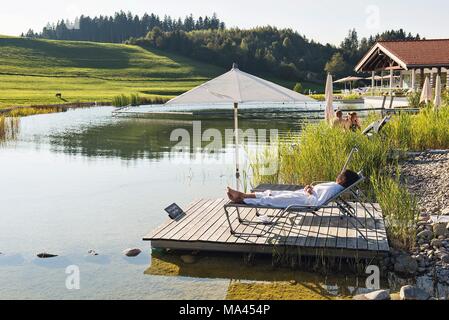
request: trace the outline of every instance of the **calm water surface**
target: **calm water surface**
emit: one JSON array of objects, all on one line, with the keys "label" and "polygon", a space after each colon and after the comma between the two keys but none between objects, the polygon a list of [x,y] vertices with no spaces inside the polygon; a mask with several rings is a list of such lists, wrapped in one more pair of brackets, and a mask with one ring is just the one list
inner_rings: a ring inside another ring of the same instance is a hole
[{"label": "calm water surface", "polygon": [[[165,207],[175,201],[183,207],[197,197],[223,197],[226,185],[233,185],[233,144],[228,144],[210,156],[192,149],[181,151],[172,151],[175,142],[169,140],[173,129],[184,129],[193,136],[191,121],[183,121],[118,118],[111,117],[112,108],[103,107],[21,118],[19,126],[19,133],[16,139],[0,146],[1,197],[0,235],[0,299],[67,299],[102,299],[115,298],[138,299],[224,299],[231,280],[183,276],[156,276],[143,273],[151,264],[150,244],[141,240],[143,236],[166,220]],[[257,120],[245,119],[241,121],[241,128],[269,129],[278,128],[281,135],[299,131],[305,121],[288,119]],[[71,264],[80,268],[81,290],[66,289],[66,268]],[[215,127],[223,133],[226,128],[232,128],[232,121],[210,121],[202,121],[202,131]],[[129,247],[139,247],[144,251],[136,258],[123,257],[121,251]],[[47,252],[60,255],[51,259],[40,259],[35,256],[40,252]],[[91,248],[100,254],[92,257],[86,253]]]}]

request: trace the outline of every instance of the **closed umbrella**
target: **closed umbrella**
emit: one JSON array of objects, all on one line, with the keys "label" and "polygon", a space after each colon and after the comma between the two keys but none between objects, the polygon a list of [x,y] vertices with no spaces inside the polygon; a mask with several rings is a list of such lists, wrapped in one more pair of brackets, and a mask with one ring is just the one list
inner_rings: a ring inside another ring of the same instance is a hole
[{"label": "closed umbrella", "polygon": [[275,103],[296,103],[315,102],[316,100],[250,74],[241,71],[234,63],[232,69],[226,73],[203,84],[167,102],[166,105],[194,105],[203,104],[207,106],[226,103],[233,104],[234,108],[234,124],[235,146],[236,177],[237,183],[236,188],[238,189],[240,184],[239,157],[238,117],[238,105],[242,103],[272,102]]},{"label": "closed umbrella", "polygon": [[437,75],[436,80],[435,88],[435,92],[434,107],[437,108],[441,106],[441,79],[440,75]]},{"label": "closed umbrella", "polygon": [[333,88],[332,75],[328,74],[326,83],[325,92],[325,119],[329,124],[333,118],[334,114],[333,105]]},{"label": "closed umbrella", "polygon": [[431,89],[429,77],[426,77],[422,90],[420,98],[420,103],[425,102],[425,104],[426,104],[432,100],[432,89]]}]

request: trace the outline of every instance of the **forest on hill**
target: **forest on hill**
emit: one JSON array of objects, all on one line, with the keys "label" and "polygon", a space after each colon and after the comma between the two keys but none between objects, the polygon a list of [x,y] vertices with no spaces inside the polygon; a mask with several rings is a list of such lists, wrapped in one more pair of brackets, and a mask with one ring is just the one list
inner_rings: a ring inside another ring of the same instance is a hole
[{"label": "forest on hill", "polygon": [[256,74],[269,74],[285,81],[303,81],[321,83],[328,71],[337,77],[352,74],[355,64],[377,40],[401,40],[420,39],[420,34],[413,35],[401,29],[387,31],[373,36],[360,38],[355,29],[350,30],[339,46],[318,43],[291,29],[281,29],[271,26],[258,27],[251,29],[227,28],[225,23],[215,15],[195,18],[191,15],[184,18],[160,17],[154,14],[135,15],[121,11],[112,16],[99,16],[95,17],[81,16],[73,22],[61,21],[45,26],[41,32],[30,30],[22,36],[29,38],[42,38],[46,39],[124,43],[171,52],[221,67],[228,68],[236,61],[241,69]]}]

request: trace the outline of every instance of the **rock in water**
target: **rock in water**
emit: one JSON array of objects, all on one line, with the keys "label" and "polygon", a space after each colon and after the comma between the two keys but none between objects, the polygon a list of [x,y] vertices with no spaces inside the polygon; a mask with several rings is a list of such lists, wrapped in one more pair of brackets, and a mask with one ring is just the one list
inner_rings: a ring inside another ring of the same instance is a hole
[{"label": "rock in water", "polygon": [[431,297],[428,293],[421,289],[415,286],[409,285],[407,285],[400,288],[400,296],[401,300],[427,300]]},{"label": "rock in water", "polygon": [[92,256],[96,256],[99,255],[95,250],[91,249],[89,251],[88,249],[88,254]]},{"label": "rock in water", "polygon": [[365,294],[365,296],[367,299],[368,300],[390,300],[390,295],[388,291],[386,290],[379,290],[375,291]]},{"label": "rock in water", "polygon": [[181,255],[180,258],[184,263],[191,264],[196,262],[194,261],[196,261],[194,256],[192,255]]},{"label": "rock in water", "polygon": [[390,300],[390,295],[388,290],[378,290],[365,294],[360,294],[353,297],[353,300]]},{"label": "rock in water", "polygon": [[128,248],[123,251],[123,254],[129,257],[133,257],[138,256],[141,252],[142,251],[138,248]]},{"label": "rock in water", "polygon": [[43,252],[45,253],[38,253],[37,256],[39,258],[50,258],[57,257],[58,255],[47,253]]},{"label": "rock in water", "polygon": [[396,257],[394,267],[394,271],[399,273],[406,274],[415,274],[418,268],[418,264],[417,261],[407,254],[403,254]]}]

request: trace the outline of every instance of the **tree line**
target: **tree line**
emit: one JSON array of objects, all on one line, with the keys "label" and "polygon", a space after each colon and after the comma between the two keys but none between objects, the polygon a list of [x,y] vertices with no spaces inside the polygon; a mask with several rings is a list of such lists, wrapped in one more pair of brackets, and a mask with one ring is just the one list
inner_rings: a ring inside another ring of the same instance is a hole
[{"label": "tree line", "polygon": [[144,37],[130,39],[126,43],[170,51],[202,61],[228,68],[236,61],[243,70],[260,74],[267,73],[285,80],[297,81],[322,82],[328,72],[337,77],[353,74],[355,65],[370,48],[379,40],[403,40],[420,39],[419,35],[408,34],[402,29],[389,31],[365,38],[359,38],[355,29],[351,30],[338,47],[328,44],[324,45],[311,40],[291,29],[279,29],[269,26],[246,30],[234,29],[190,31],[192,32],[176,31],[165,32],[156,27]]},{"label": "tree line", "polygon": [[291,81],[304,81],[321,83],[328,72],[338,77],[352,74],[355,65],[377,40],[404,40],[421,39],[419,34],[406,33],[403,29],[386,31],[369,37],[360,38],[353,28],[338,46],[318,43],[291,29],[280,29],[270,26],[260,27],[244,30],[237,28],[227,29],[225,23],[215,15],[195,18],[191,15],[178,20],[166,15],[163,19],[153,14],[145,14],[141,17],[121,11],[112,16],[103,16],[95,17],[81,16],[72,25],[62,20],[55,25],[48,25],[39,33],[35,33],[31,30],[23,36],[28,37],[64,40],[79,40],[124,43],[159,49],[172,52],[229,69],[233,62],[237,62],[242,70],[262,75],[272,75],[281,79]]},{"label": "tree line", "polygon": [[154,14],[134,15],[130,12],[119,11],[112,16],[96,16],[92,18],[84,15],[77,17],[74,21],[62,20],[44,27],[41,32],[35,32],[31,29],[21,36],[31,38],[39,38],[59,40],[91,41],[100,42],[104,42],[121,43],[133,37],[143,37],[150,31],[157,27],[164,32],[183,31],[189,32],[196,30],[210,30],[225,29],[225,24],[215,15],[195,18],[191,15],[187,16],[183,19],[180,18],[176,19],[166,15],[162,18]]}]

